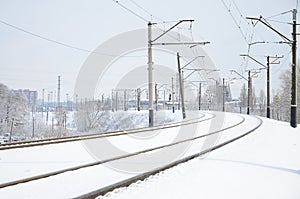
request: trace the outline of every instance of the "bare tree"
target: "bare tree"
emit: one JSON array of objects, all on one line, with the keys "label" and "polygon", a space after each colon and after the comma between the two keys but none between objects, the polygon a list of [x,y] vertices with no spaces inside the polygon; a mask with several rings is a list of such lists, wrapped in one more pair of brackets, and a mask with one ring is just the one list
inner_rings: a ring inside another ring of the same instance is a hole
[{"label": "bare tree", "polygon": [[78,110],[75,115],[75,121],[77,126],[77,130],[83,132],[87,132],[98,127],[99,125],[100,118],[102,117],[104,112],[102,110],[101,103],[98,99],[98,101],[93,101],[88,101],[80,105]]},{"label": "bare tree", "polygon": [[259,110],[259,114],[262,116],[264,116],[266,112],[266,98],[264,90],[261,89],[259,94],[258,101],[257,101],[259,108],[258,106]]},{"label": "bare tree", "polygon": [[239,101],[240,99],[240,107],[243,108],[247,107],[247,95],[248,97],[247,91],[246,84],[244,83],[241,89],[240,96]]},{"label": "bare tree", "polygon": [[[291,73],[290,71],[286,71],[282,73],[280,77],[281,81],[281,87],[279,97],[279,107],[280,119],[284,121],[290,121],[290,112],[291,96],[290,92],[291,88]],[[298,103],[297,112],[297,123],[300,123],[300,105],[299,107],[300,101],[300,89],[298,89],[297,90],[297,105]],[[297,86],[299,88],[300,88],[300,82],[298,79]],[[300,71],[300,67],[298,67],[298,75]]]}]

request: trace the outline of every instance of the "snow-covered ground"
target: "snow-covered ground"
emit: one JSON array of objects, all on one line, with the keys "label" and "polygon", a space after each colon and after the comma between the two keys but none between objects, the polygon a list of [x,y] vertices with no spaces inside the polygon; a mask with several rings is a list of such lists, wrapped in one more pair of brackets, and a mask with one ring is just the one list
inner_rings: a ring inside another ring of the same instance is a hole
[{"label": "snow-covered ground", "polygon": [[121,199],[134,198],[203,198],[207,199],[216,198],[224,198],[263,199],[267,198],[278,199],[292,198],[296,199],[300,198],[300,160],[299,156],[300,152],[300,128],[293,129],[286,123],[267,119],[263,119],[263,126],[251,134],[239,140],[213,152],[205,158],[201,157],[179,165],[149,178],[142,182],[135,183],[125,188],[118,189],[100,198],[117,198]]},{"label": "snow-covered ground", "polygon": [[[300,130],[290,128],[288,124],[271,120],[264,119],[263,125],[259,129],[243,138],[215,151],[204,157],[198,158],[177,166],[147,179],[143,181],[107,194],[104,198],[228,198],[299,198],[300,174],[300,161],[298,157],[300,152]],[[40,180],[0,189],[0,198],[66,198],[75,197],[97,189],[134,176],[140,173],[160,166],[172,161],[186,157],[202,150],[207,140],[199,139],[182,148],[179,147],[181,153],[175,155],[173,159],[167,159],[173,155],[176,148],[166,150],[167,157],[154,152],[142,154],[133,159],[128,158],[123,161],[118,161],[114,164],[100,165],[65,173]],[[73,142],[69,143],[19,149],[0,151],[0,180],[0,184],[18,179],[32,176],[56,170],[112,157],[116,154],[110,152],[99,158],[98,153],[94,151],[89,142]],[[242,119],[239,115],[218,113],[214,120],[204,120],[212,117],[213,113],[208,113],[193,114],[193,117],[201,117],[202,122],[184,127],[179,127],[151,132],[145,132],[141,137],[131,136],[122,136],[114,137],[107,139],[112,146],[121,147],[124,153],[131,153],[151,147],[151,148],[172,142],[177,139],[176,135],[191,136],[188,132],[196,129],[196,135],[201,135],[210,132],[219,126],[223,128],[240,123]],[[220,143],[243,134],[259,122],[256,118],[246,116],[246,121],[234,128],[224,131],[221,136],[217,137],[215,142]]]}]

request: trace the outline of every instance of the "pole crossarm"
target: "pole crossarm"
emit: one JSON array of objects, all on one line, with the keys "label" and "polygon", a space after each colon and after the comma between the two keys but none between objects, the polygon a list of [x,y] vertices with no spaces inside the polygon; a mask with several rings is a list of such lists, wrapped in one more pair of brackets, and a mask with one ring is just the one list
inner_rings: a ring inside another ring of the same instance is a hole
[{"label": "pole crossarm", "polygon": [[[259,71],[257,71],[255,70],[251,76],[252,79],[254,77],[255,79],[257,76],[256,77],[254,76],[261,72],[262,71],[257,70]],[[249,70],[250,72],[252,71],[250,70]]]},{"label": "pole crossarm", "polygon": [[[149,100],[148,108],[149,110],[149,127],[152,127],[154,123],[153,102],[153,72],[152,47],[154,45],[204,45],[209,43],[211,42],[177,42],[171,43],[173,42],[154,43],[161,38],[173,29],[180,24],[184,22],[191,22],[195,21],[191,19],[187,19],[185,20],[181,20],[158,36],[156,38],[152,39],[152,25],[153,25],[150,20],[148,23],[148,80]],[[177,53],[177,57],[178,67],[181,67],[180,66],[179,53]],[[184,104],[184,100],[183,103],[183,118],[185,118]],[[180,71],[182,70],[179,68],[180,76],[182,75]],[[183,94],[183,86],[181,90],[182,94]],[[173,114],[174,112],[174,104],[173,106]],[[182,96],[183,99],[183,95]]]},{"label": "pole crossarm", "polygon": [[287,37],[278,31],[270,25],[261,19],[263,19],[263,18],[261,15],[260,18],[250,17],[246,17],[246,19],[258,21],[265,25],[266,26],[270,29],[274,31],[276,33],[281,37],[285,39],[286,41],[291,42],[293,41],[291,40]]},{"label": "pole crossarm", "polygon": [[198,56],[193,59],[182,67],[180,68],[183,69],[187,66],[193,62],[197,59],[199,58],[203,58],[206,56],[200,56],[202,55]]},{"label": "pole crossarm", "polygon": [[230,70],[231,73],[235,73],[236,74],[245,80],[248,81],[248,79],[236,71],[234,70]]},{"label": "pole crossarm", "polygon": [[184,80],[191,76],[194,72],[199,71],[209,71],[213,72],[216,71],[220,71],[217,69],[191,69],[187,68],[184,70],[191,70],[192,72],[184,78]]},{"label": "pole crossarm", "polygon": [[156,41],[166,34],[180,24],[184,22],[192,22],[195,20],[189,19],[185,20],[181,20],[174,25],[170,28],[157,37],[150,42],[155,42]]},{"label": "pole crossarm", "polygon": [[156,43],[152,43],[152,45],[203,45],[210,44],[210,42],[206,41],[204,42],[168,42]]},{"label": "pole crossarm", "polygon": [[257,41],[255,42],[250,43],[247,45],[251,46],[257,44],[264,44],[268,42],[262,41]]},{"label": "pole crossarm", "polygon": [[247,57],[254,61],[265,68],[267,68],[267,66],[254,58],[251,56],[247,54],[242,54],[239,56],[246,57]]},{"label": "pole crossarm", "polygon": [[282,56],[277,57],[279,56],[267,56],[270,58],[275,59],[271,62],[269,63],[272,64],[280,64],[280,61],[276,62],[278,59],[284,58],[283,54]]}]

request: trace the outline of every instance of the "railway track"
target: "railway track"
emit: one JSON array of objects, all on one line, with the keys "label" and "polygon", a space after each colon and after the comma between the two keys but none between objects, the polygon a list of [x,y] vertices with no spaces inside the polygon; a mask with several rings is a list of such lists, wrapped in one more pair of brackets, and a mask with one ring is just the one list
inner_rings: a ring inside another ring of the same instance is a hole
[{"label": "railway track", "polygon": [[0,151],[4,150],[29,147],[40,146],[52,144],[56,144],[70,142],[87,140],[92,139],[109,137],[116,136],[134,134],[155,130],[158,130],[170,128],[187,125],[195,123],[209,120],[217,116],[213,115],[215,114],[208,113],[212,116],[211,117],[201,120],[206,115],[204,114],[203,114],[199,117],[183,121],[170,123],[159,126],[143,128],[139,128],[130,130],[122,130],[110,132],[105,132],[87,135],[70,136],[61,138],[52,138],[48,139],[36,140],[20,142],[15,142],[3,144],[0,144]]},{"label": "railway track", "polygon": [[[172,143],[150,148],[122,156],[114,157],[105,160],[97,161],[90,163],[68,168],[56,171],[22,179],[0,184],[0,188],[10,187],[18,184],[38,180],[56,175],[62,174],[68,172],[91,167],[114,161],[131,157],[147,153],[166,148],[183,143],[190,142],[216,134],[220,133],[227,130],[235,127],[243,123],[246,119],[241,115],[241,120],[233,125],[227,127],[207,134],[189,138]],[[85,195],[84,195],[79,198],[92,198],[98,195],[102,195],[106,193],[111,191],[116,188],[126,186],[138,180],[142,180],[161,171],[194,158],[216,149],[221,147],[234,141],[250,133],[256,129],[261,125],[261,120],[260,123],[252,129],[248,131],[241,136],[236,137],[225,142],[215,146],[211,148],[193,155],[171,163],[167,165],[142,174],[116,184],[105,187]],[[177,127],[183,125],[187,125],[196,123],[206,121],[215,117],[215,114],[211,114],[211,117],[204,119],[200,120],[199,118],[187,121],[184,123],[179,123],[167,125],[160,128],[155,126],[154,129],[158,129],[167,128]],[[124,135],[124,132],[115,132],[112,134],[108,134],[105,136],[113,136]],[[134,130],[131,132],[125,132],[125,134],[143,132],[145,132],[145,128],[142,132],[141,128],[140,130]],[[83,139],[92,139],[95,137],[89,137]],[[96,138],[101,138],[101,136],[96,136]],[[70,141],[78,141],[72,139]]]},{"label": "railway track", "polygon": [[[142,181],[151,176],[154,175],[178,165],[186,162],[198,157],[206,154],[220,148],[233,142],[251,133],[257,129],[261,126],[263,122],[261,118],[255,117],[258,121],[257,125],[253,126],[254,127],[250,129],[244,133],[238,136],[221,143],[214,146],[208,149],[199,152],[181,159],[170,163],[166,165],[147,172],[119,182],[99,189],[89,193],[80,196],[75,198],[82,199],[93,199],[99,196],[104,195],[114,190],[119,188],[128,186],[138,181]],[[245,119],[242,115],[243,119],[242,121],[236,124],[225,129],[224,129],[205,135],[204,136],[207,136],[222,132],[223,131],[227,130],[234,127],[235,126],[239,125],[245,121]],[[197,136],[199,137],[191,138],[191,140],[199,139],[201,136]],[[185,139],[184,141],[181,142],[185,142]]]}]

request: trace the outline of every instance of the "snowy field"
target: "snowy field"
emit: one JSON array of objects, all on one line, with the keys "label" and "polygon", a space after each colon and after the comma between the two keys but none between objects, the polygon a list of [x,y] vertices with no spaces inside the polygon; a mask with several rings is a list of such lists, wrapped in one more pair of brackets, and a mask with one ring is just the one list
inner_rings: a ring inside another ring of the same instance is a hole
[{"label": "snowy field", "polygon": [[[142,182],[135,183],[126,188],[118,189],[100,198],[230,198],[300,198],[300,161],[298,157],[300,152],[300,130],[290,128],[289,124],[272,120],[263,119],[263,125],[256,131],[238,140],[207,155],[177,166],[149,178]],[[101,165],[69,172],[39,180],[0,189],[0,195],[4,198],[69,198],[79,196],[91,191],[95,190],[134,176],[142,172],[156,168],[167,163],[161,159],[152,162],[154,152],[147,154],[141,154],[139,157],[118,162],[118,166],[123,166],[131,163],[132,168],[120,167],[124,170],[119,170],[111,164]],[[0,178],[0,184],[7,182],[69,167],[92,162],[98,159],[91,149],[87,147],[91,143],[77,142],[19,149],[0,151],[0,167],[1,171]],[[151,136],[144,139],[128,136],[111,137],[108,141],[113,145],[122,148],[125,153],[131,153],[148,148],[170,143],[174,138],[174,134],[185,133],[181,128],[166,129],[150,133]],[[246,121],[236,127],[226,130],[215,140],[217,144],[241,135],[258,123],[258,119],[246,115]],[[207,112],[192,115],[192,117],[198,117],[201,122],[188,128],[197,129],[197,136],[212,131],[213,120],[205,120],[212,118],[213,113]],[[224,128],[240,123],[242,119],[239,115],[228,113],[216,113],[215,121],[222,121],[220,125]],[[174,159],[167,161],[174,161],[198,152],[204,149],[205,140],[201,139],[190,143],[189,147]],[[166,154],[172,155],[174,148],[171,148]],[[101,158],[110,158],[112,154]],[[141,170],[129,170],[138,167]]]}]

